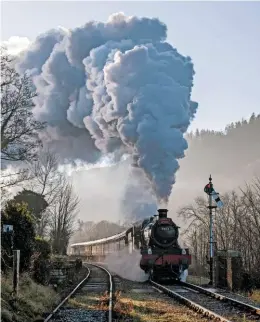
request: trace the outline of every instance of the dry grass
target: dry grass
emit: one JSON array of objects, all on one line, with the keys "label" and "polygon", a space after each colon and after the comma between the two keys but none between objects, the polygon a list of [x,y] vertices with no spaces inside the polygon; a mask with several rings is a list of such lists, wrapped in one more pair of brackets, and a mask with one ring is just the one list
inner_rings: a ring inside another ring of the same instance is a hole
[{"label": "dry grass", "polygon": [[209,278],[199,276],[189,275],[188,274],[187,281],[189,283],[190,283],[198,285],[208,284],[210,280]]},{"label": "dry grass", "polygon": [[1,296],[2,308],[1,317],[3,322],[15,321],[20,322],[28,322],[33,321],[37,318],[41,316],[43,312],[48,311],[52,306],[54,302],[58,300],[58,296],[51,288],[37,284],[27,275],[24,275],[20,277],[19,290],[18,298],[15,300],[12,296],[12,280],[11,276],[2,276],[1,283]]},{"label": "dry grass", "polygon": [[[121,291],[116,291],[114,299],[114,304],[115,320],[127,322],[173,322],[171,321],[180,322],[187,322],[192,320],[193,322],[206,321],[208,319],[204,319],[199,315],[183,306],[182,306],[177,303],[170,302],[167,297],[162,296],[159,292],[152,295],[147,293],[140,294],[134,293],[123,294]],[[106,292],[100,296],[100,293],[91,293],[87,295],[77,296],[73,299],[69,299],[69,305],[74,307],[87,309],[88,310],[107,310],[109,298],[108,293]],[[157,299],[158,297],[162,297],[161,299]]]},{"label": "dry grass", "polygon": [[[205,321],[209,321],[208,319],[203,317],[199,314],[178,303],[166,296],[160,293],[154,292],[137,293],[129,290],[123,291],[116,291],[114,299],[114,307],[115,317],[118,321],[127,322],[186,322],[190,321],[194,322]],[[108,310],[108,305],[109,297],[107,292],[101,294],[98,292],[90,292],[83,295],[78,295],[74,298],[69,300],[69,305],[75,307],[82,308],[88,310]],[[231,320],[238,322],[248,322],[245,316],[234,316]],[[260,291],[255,291],[252,298],[255,300],[260,297]]]},{"label": "dry grass", "polygon": [[93,293],[95,292],[87,293],[87,291],[85,295],[78,295],[74,298],[69,299],[69,306],[71,306],[77,308],[82,308],[88,310],[100,310],[102,301],[101,300],[100,293]]},{"label": "dry grass", "polygon": [[[252,320],[252,318],[247,319],[246,314],[242,315],[244,316],[234,316],[232,317],[232,321],[237,322],[251,322]],[[256,317],[255,317],[256,319],[258,318]]]},{"label": "dry grass", "polygon": [[119,292],[116,299],[115,307],[115,311],[119,317],[119,321],[153,322],[186,322],[191,321],[195,322],[204,321],[208,320],[201,317],[201,316],[185,307],[180,305],[167,297],[159,293],[138,293],[128,292],[128,294],[124,294]]},{"label": "dry grass", "polygon": [[[186,322],[190,321],[194,322],[205,321],[209,321],[208,319],[186,307],[159,293],[137,293],[129,292],[126,294],[118,292],[116,297],[114,309],[120,321],[131,322],[129,321],[142,322]],[[241,322],[247,322],[251,321],[246,318],[246,316],[232,315],[232,321]],[[256,297],[260,295],[260,291],[254,293]]]},{"label": "dry grass", "polygon": [[109,301],[109,297],[108,292],[102,294],[94,292],[87,293],[87,291],[85,295],[81,294],[75,296],[77,297],[69,299],[69,306],[71,306],[77,308],[82,308],[88,310],[108,310]]},{"label": "dry grass", "polygon": [[253,294],[251,297],[251,299],[257,302],[258,303],[260,303],[260,289],[256,290],[255,291],[254,289]]},{"label": "dry grass", "polygon": [[[129,291],[125,292],[117,291],[114,298],[114,307],[115,317],[118,321],[127,322],[186,322],[190,321],[195,322],[204,321],[208,321],[208,319],[180,304],[160,293],[137,293]],[[94,292],[91,292],[85,295],[77,295],[76,298],[69,300],[69,305],[74,307],[83,308],[89,310],[108,310],[108,305],[109,297],[107,292],[102,294]],[[248,322],[245,316],[234,316],[231,320],[238,322]],[[254,293],[256,297],[260,295],[260,291]]]}]

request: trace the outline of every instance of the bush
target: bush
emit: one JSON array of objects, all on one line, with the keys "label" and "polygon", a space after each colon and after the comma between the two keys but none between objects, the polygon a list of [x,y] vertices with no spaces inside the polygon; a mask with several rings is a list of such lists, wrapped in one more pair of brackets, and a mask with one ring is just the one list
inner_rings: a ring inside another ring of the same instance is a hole
[{"label": "bush", "polygon": [[75,267],[76,271],[79,271],[82,267],[82,260],[78,258],[77,258],[75,262]]},{"label": "bush", "polygon": [[24,189],[24,190],[20,192],[14,197],[14,202],[19,203],[23,202],[27,204],[28,210],[35,215],[37,219],[41,219],[40,218],[44,210],[47,208],[48,204],[42,195],[37,193],[33,191]]},{"label": "bush", "polygon": [[33,279],[38,283],[43,285],[47,285],[49,281],[50,275],[50,261],[42,258],[43,257],[39,257],[34,261],[33,266]]},{"label": "bush", "polygon": [[42,238],[37,236],[35,239],[35,251],[41,255],[39,256],[45,259],[48,259],[51,253],[51,248],[50,243]]},{"label": "bush", "polygon": [[1,284],[2,287],[1,292],[1,321],[6,322],[30,322],[35,321],[36,318],[41,316],[45,312],[51,310],[54,303],[58,302],[60,296],[54,292],[51,288],[37,284],[31,279],[27,273],[25,273],[20,276],[20,279],[18,297],[14,302],[11,295],[12,289],[12,275],[8,274],[2,277]]},{"label": "bush", "polygon": [[12,243],[13,245],[13,249],[20,249],[20,267],[21,273],[30,267],[30,259],[33,253],[35,244],[35,239],[34,222],[33,218],[27,208],[26,204],[19,204],[12,201],[7,203],[5,208],[1,214],[1,227],[3,232],[3,225],[8,224],[13,226],[13,233],[2,233],[1,238],[2,247],[3,251],[2,256],[2,267],[4,270],[9,267],[12,267]]},{"label": "bush", "polygon": [[36,237],[35,240],[35,258],[33,264],[33,277],[35,281],[41,284],[45,285],[48,283],[50,275],[50,261],[48,260],[50,256],[51,252],[51,248],[49,242],[40,237]]},{"label": "bush", "polygon": [[252,282],[254,287],[255,288],[259,289],[260,287],[260,272],[258,271],[253,272],[251,274],[252,278]]}]

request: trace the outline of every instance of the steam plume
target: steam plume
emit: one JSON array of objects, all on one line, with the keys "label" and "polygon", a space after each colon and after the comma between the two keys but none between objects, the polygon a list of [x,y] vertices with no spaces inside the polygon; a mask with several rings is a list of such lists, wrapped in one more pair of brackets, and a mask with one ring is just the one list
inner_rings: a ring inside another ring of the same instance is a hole
[{"label": "steam plume", "polygon": [[187,143],[183,136],[196,112],[197,103],[191,101],[191,93],[194,71],[190,57],[185,57],[179,54],[176,49],[166,42],[165,43],[167,27],[157,19],[128,17],[120,12],[109,17],[106,23],[91,21],[81,27],[70,30],[62,28],[51,30],[38,37],[21,57],[17,67],[20,72],[29,72],[32,76],[38,95],[35,101],[34,113],[39,120],[48,122],[48,126],[45,139],[66,159],[72,160],[79,159],[94,163],[106,154],[112,154],[115,160],[120,160],[121,156],[127,154],[131,155],[136,166],[143,170],[150,182],[157,199],[167,201],[175,179],[175,174],[179,166],[176,159],[183,158]]},{"label": "steam plume", "polygon": [[127,183],[124,190],[124,195],[120,202],[121,213],[124,214],[125,224],[132,224],[144,219],[145,217],[155,215],[157,212],[157,202],[153,195],[149,182],[145,177],[141,169],[133,167],[129,173]]},{"label": "steam plume", "polygon": [[144,273],[141,269],[139,265],[139,264],[141,257],[140,252],[134,249],[130,255],[129,252],[127,248],[125,248],[115,253],[108,254],[105,259],[104,263],[108,268],[111,272],[115,273],[124,278],[130,280],[141,282],[147,281],[149,277],[149,275]]}]

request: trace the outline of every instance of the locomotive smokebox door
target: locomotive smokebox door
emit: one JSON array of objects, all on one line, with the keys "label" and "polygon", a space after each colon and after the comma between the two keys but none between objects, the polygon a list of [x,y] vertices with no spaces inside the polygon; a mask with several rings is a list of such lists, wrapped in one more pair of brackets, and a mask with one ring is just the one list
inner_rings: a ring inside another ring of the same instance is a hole
[{"label": "locomotive smokebox door", "polygon": [[166,209],[158,209],[159,217],[160,218],[167,218],[167,214],[168,210]]}]

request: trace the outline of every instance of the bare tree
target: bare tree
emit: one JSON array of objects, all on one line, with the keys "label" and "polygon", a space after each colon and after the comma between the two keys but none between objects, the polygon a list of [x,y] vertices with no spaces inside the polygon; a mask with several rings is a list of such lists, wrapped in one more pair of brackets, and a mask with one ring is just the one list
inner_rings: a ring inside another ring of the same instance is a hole
[{"label": "bare tree", "polygon": [[23,186],[24,182],[27,182],[33,180],[35,176],[34,173],[32,173],[28,167],[28,163],[22,164],[22,168],[12,169],[11,172],[9,168],[3,169],[2,170],[0,182],[1,193],[3,193],[8,190],[8,188]]},{"label": "bare tree", "polygon": [[208,212],[206,207],[208,202],[203,198],[199,197],[195,199],[195,203],[184,207],[179,210],[178,215],[186,220],[189,224],[186,230],[181,234],[184,238],[186,244],[189,248],[193,256],[193,266],[192,268],[195,274],[200,276],[202,275],[206,275],[207,267],[207,263],[206,259],[207,253],[207,247],[209,235],[208,234],[209,229]]},{"label": "bare tree", "polygon": [[12,172],[5,170],[1,177],[1,191],[5,198],[3,199],[8,199],[8,188],[19,187],[32,191],[47,201],[48,205],[37,218],[37,226],[36,224],[37,235],[42,236],[46,235],[49,222],[50,212],[49,207],[54,203],[60,192],[60,188],[63,184],[65,180],[64,175],[59,170],[59,163],[58,158],[55,153],[54,153],[47,149],[40,152],[37,159],[38,160],[24,163],[27,168],[19,169],[15,172]]},{"label": "bare tree", "polygon": [[[245,269],[255,276],[259,273],[260,259],[259,255],[260,243],[259,234],[260,236],[260,181],[257,177],[254,182],[242,189],[241,188],[239,193],[233,191],[221,197],[224,203],[224,207],[218,210],[214,215],[214,232],[215,250],[226,250],[231,249],[240,251]],[[197,198],[194,204],[180,209],[179,215],[189,221],[189,226],[183,234],[183,236],[190,249],[194,259],[193,268],[197,274],[202,275],[206,274],[208,269],[206,256],[208,255],[209,245],[209,219],[207,205],[207,201],[202,198]]]},{"label": "bare tree", "polygon": [[66,250],[69,242],[69,240],[73,233],[75,218],[76,217],[79,200],[73,193],[72,185],[65,181],[61,188],[57,198],[55,202],[51,208],[50,229],[50,236],[52,244],[53,252],[60,254],[66,254]]},{"label": "bare tree", "polygon": [[39,154],[38,160],[30,165],[30,171],[34,179],[30,182],[30,186],[31,190],[35,191],[47,201],[48,205],[47,209],[42,213],[40,218],[37,223],[37,233],[39,236],[43,236],[47,233],[47,229],[50,223],[51,212],[51,208],[54,203],[58,200],[61,192],[61,187],[65,184],[65,179],[64,175],[58,170],[59,164],[58,158],[56,154],[47,149],[43,151]]},{"label": "bare tree", "polygon": [[38,132],[43,129],[43,124],[35,120],[32,113],[33,103],[33,98],[36,94],[33,89],[30,79],[26,74],[21,76],[15,71],[14,64],[14,60],[2,46],[1,51],[1,159],[8,161],[17,161],[32,160],[37,157],[37,151],[41,143],[38,136]]},{"label": "bare tree", "polygon": [[31,164],[30,169],[34,179],[32,183],[34,188],[39,194],[45,198],[50,206],[55,200],[60,191],[60,188],[63,184],[65,179],[63,174],[59,170],[59,161],[57,155],[48,149],[47,149],[39,154],[37,161]]}]

